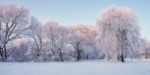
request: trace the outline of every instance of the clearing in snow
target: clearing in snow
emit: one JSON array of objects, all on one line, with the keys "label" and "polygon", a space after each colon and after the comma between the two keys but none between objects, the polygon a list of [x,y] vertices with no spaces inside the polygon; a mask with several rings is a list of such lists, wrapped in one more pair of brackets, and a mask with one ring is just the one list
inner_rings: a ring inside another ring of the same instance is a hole
[{"label": "clearing in snow", "polygon": [[109,62],[91,61],[84,61],[82,62],[59,62],[41,63],[33,63],[35,62],[27,63],[0,63],[0,75],[150,75],[150,61],[138,62],[133,62],[119,63]]}]

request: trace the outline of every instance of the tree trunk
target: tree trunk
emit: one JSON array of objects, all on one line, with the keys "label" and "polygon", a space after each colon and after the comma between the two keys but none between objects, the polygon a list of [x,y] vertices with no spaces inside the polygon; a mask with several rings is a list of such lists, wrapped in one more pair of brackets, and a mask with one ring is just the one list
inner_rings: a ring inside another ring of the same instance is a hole
[{"label": "tree trunk", "polygon": [[121,56],[121,62],[125,62],[123,54]]},{"label": "tree trunk", "polygon": [[81,52],[78,48],[77,53],[77,60],[78,62],[81,58]]},{"label": "tree trunk", "polygon": [[117,59],[118,61],[125,62],[125,59],[123,54],[119,55],[118,54]]},{"label": "tree trunk", "polygon": [[4,63],[7,59],[7,54],[6,45],[2,45],[1,47],[0,45],[0,51],[1,59]]},{"label": "tree trunk", "polygon": [[6,45],[4,45],[4,56],[6,61],[7,59],[8,55],[7,57],[7,52]]},{"label": "tree trunk", "polygon": [[3,52],[3,48],[4,47],[0,46],[0,51],[1,59],[4,63],[4,57]]},{"label": "tree trunk", "polygon": [[59,53],[60,61],[64,61],[63,57],[63,53],[62,53],[61,49],[59,49]]},{"label": "tree trunk", "polygon": [[40,55],[40,50],[38,50],[33,59],[35,62],[37,60]]}]

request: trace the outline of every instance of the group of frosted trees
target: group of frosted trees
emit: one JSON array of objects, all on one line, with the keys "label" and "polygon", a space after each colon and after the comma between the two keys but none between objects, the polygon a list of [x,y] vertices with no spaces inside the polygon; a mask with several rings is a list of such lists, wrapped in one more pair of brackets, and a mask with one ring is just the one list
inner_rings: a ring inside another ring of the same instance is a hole
[{"label": "group of frosted trees", "polygon": [[137,19],[135,15],[128,8],[124,7],[118,7],[112,6],[107,8],[102,11],[96,25],[79,24],[75,25],[70,25],[68,26],[59,24],[58,22],[51,20],[43,24],[42,24],[34,17],[30,17],[29,14],[28,10],[22,6],[12,3],[6,3],[4,4],[0,4],[0,60],[3,61],[78,61],[82,60],[99,59],[106,59],[109,61],[110,59],[117,60],[123,62],[125,62],[126,57],[127,58],[139,58],[144,55],[146,59],[150,57],[150,46],[149,42],[145,40],[140,38],[139,29]]}]

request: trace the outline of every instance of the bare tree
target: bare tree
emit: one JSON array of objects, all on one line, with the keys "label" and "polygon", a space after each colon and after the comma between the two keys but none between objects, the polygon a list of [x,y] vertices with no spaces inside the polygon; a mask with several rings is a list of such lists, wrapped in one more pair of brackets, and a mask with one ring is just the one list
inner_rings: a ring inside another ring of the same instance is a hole
[{"label": "bare tree", "polygon": [[76,53],[75,51],[76,57],[77,59],[78,57],[78,60],[82,58],[84,59],[88,59],[92,57],[92,53],[96,50],[96,43],[95,45],[96,41],[95,39],[97,35],[97,28],[91,25],[83,24],[77,24],[79,25],[72,26],[71,30],[72,28],[72,45],[74,46]]},{"label": "bare tree", "polygon": [[27,9],[19,5],[11,3],[8,3],[4,4],[0,4],[0,11],[1,9],[0,14],[1,12],[0,17],[0,34],[1,38],[0,36],[1,45],[0,54],[1,52],[2,61],[8,60],[7,59],[9,55],[8,46],[9,42],[10,42],[15,39],[25,30],[27,26],[25,25],[27,25],[28,11]]},{"label": "bare tree", "polygon": [[43,27],[45,31],[44,32],[46,33],[44,33],[46,37],[45,39],[47,40],[47,45],[48,49],[52,52],[49,52],[52,57],[50,58],[55,59],[56,53],[56,42],[58,37],[56,36],[58,36],[57,31],[57,29],[58,23],[54,21],[48,21]]},{"label": "bare tree", "polygon": [[46,39],[48,42],[47,46],[50,50],[52,52],[50,52],[52,56],[52,60],[60,61],[64,61],[64,58],[63,57],[65,53],[64,52],[65,50],[63,49],[66,49],[66,45],[69,32],[68,28],[64,26],[58,24],[57,22],[51,20],[49,21],[45,24],[43,28],[44,28],[45,32],[44,31],[46,38]]},{"label": "bare tree", "polygon": [[37,61],[38,57],[40,57],[41,52],[43,48],[43,44],[44,46],[43,42],[44,38],[43,40],[43,35],[42,26],[36,18],[32,17],[30,22],[30,26],[27,32],[29,36],[29,38],[32,38],[30,39],[32,42],[31,47],[33,51],[33,61]]},{"label": "bare tree", "polygon": [[83,45],[85,45],[85,41],[86,42],[84,37],[86,32],[85,32],[83,28],[84,28],[83,25],[79,25],[81,24],[74,26],[70,27],[71,31],[70,43],[72,46],[74,50],[74,52],[72,56],[77,59],[76,60],[76,61],[80,61],[82,58],[82,53],[84,52],[83,49],[84,51]]}]

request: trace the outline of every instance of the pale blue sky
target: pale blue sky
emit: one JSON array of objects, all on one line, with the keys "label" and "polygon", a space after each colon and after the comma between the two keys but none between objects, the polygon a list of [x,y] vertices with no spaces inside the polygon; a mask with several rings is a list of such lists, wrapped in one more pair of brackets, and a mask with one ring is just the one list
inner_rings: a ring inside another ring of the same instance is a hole
[{"label": "pale blue sky", "polygon": [[35,16],[36,17],[43,23],[48,20],[50,19],[58,21],[61,24],[68,25],[82,23],[91,24],[95,24],[101,10],[111,5],[122,6],[126,6],[130,8],[137,16],[139,21],[139,24],[141,28],[141,33],[142,37],[146,38],[146,39],[150,40],[150,0],[0,0],[0,3],[9,2],[9,1],[24,5],[26,7],[30,10],[31,15]]}]

